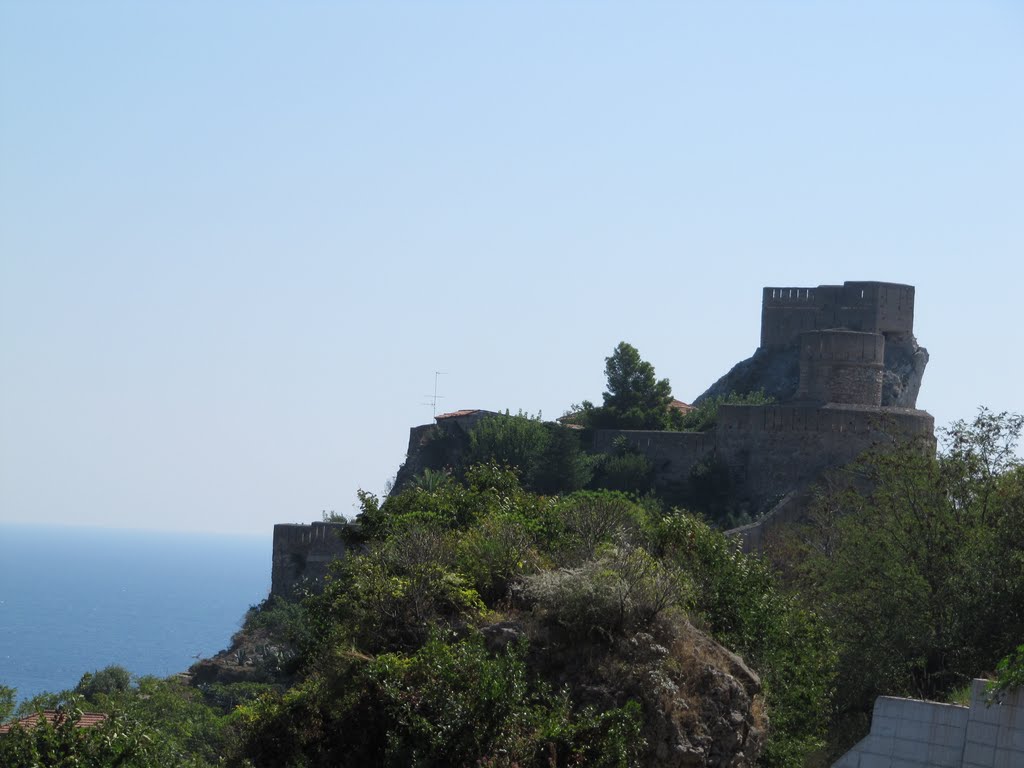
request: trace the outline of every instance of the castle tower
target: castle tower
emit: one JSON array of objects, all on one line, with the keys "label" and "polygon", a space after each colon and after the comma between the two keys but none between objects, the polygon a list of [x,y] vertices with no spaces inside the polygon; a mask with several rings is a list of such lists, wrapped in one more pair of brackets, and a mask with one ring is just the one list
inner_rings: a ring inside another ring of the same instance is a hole
[{"label": "castle tower", "polygon": [[797,341],[801,333],[809,331],[842,328],[871,333],[904,334],[913,332],[915,288],[909,285],[871,281],[848,281],[840,285],[820,285],[815,288],[805,287],[765,287],[762,295],[761,348],[775,348],[787,346]]},{"label": "castle tower", "polygon": [[825,403],[840,403],[881,406],[884,363],[885,338],[882,334],[833,329],[805,332],[800,335],[800,377],[797,399]]}]

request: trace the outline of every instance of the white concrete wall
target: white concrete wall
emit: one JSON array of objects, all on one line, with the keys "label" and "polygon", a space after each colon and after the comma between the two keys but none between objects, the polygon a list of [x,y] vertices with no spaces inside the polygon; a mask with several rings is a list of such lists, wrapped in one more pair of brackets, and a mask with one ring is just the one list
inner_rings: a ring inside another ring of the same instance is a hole
[{"label": "white concrete wall", "polygon": [[1020,689],[1005,697],[1001,702],[985,707],[985,681],[974,680],[962,764],[963,768],[1024,768],[1024,689]]},{"label": "white concrete wall", "polygon": [[974,680],[970,707],[891,697],[879,697],[874,708],[870,734],[835,763],[833,768],[1024,768],[1024,690],[1019,690],[991,707],[985,704],[985,681]]}]

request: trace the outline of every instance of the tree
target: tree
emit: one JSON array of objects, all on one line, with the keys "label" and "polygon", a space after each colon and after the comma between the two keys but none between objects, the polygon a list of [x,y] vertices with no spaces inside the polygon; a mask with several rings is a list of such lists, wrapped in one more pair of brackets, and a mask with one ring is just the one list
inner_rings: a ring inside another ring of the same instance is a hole
[{"label": "tree", "polygon": [[507,412],[480,420],[471,430],[469,436],[470,445],[465,466],[492,462],[501,465],[518,468],[521,476],[528,485],[539,466],[551,436],[539,416],[533,417],[521,411],[514,417]]},{"label": "tree", "polygon": [[79,700],[73,697],[69,702],[58,708],[56,722],[52,724],[40,715],[36,724],[28,725],[16,724],[0,741],[0,764],[7,768],[34,768],[38,766],[97,768],[108,766],[119,766],[123,768],[141,768],[154,765],[178,766],[191,768],[199,764],[164,751],[152,732],[131,718],[120,714],[112,715],[95,727],[78,728],[82,713],[77,707]]},{"label": "tree", "polygon": [[1024,538],[1024,476],[1014,456],[1022,425],[1021,417],[982,410],[972,422],[956,422],[943,434],[943,449],[937,456],[912,444],[867,456],[859,466],[859,485],[822,496],[809,524],[787,542],[798,554],[795,574],[799,589],[814,597],[840,645],[836,727],[842,730],[863,727],[877,695],[904,695],[919,698],[941,698],[1014,650],[1024,632],[1024,571],[1021,550]]},{"label": "tree", "polygon": [[131,682],[131,675],[125,668],[115,665],[111,665],[101,670],[83,675],[75,689],[75,693],[84,696],[88,701],[93,701],[98,694],[104,694],[108,696],[129,690]]},{"label": "tree", "polygon": [[590,420],[593,426],[609,428],[658,430],[669,427],[669,405],[672,400],[671,387],[668,379],[657,379],[653,365],[641,359],[638,349],[625,342],[620,342],[611,355],[606,359],[605,372],[607,379],[607,390],[603,395],[603,406],[592,411]]},{"label": "tree", "polygon": [[15,704],[15,689],[0,685],[0,723],[4,722],[14,712]]}]

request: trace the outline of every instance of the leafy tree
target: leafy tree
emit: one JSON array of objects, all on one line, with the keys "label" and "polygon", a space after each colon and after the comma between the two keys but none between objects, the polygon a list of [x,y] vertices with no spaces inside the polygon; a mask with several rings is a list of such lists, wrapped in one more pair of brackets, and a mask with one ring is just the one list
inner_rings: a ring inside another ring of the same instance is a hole
[{"label": "leafy tree", "polygon": [[1006,694],[1019,688],[1024,685],[1024,645],[1019,645],[1012,653],[1001,660],[996,669],[997,677],[995,681],[988,686],[988,693],[989,701],[998,701]]},{"label": "leafy tree", "polygon": [[619,436],[614,442],[612,452],[598,456],[594,462],[594,476],[591,483],[592,487],[614,491],[619,491],[641,495],[649,493],[654,489],[655,472],[651,461],[628,442],[624,436]]},{"label": "leafy tree", "polygon": [[0,764],[7,768],[36,768],[41,765],[56,768],[106,768],[111,765],[126,768],[148,768],[153,765],[184,766],[197,764],[166,752],[150,731],[132,718],[119,714],[111,716],[101,724],[88,728],[77,727],[83,713],[77,708],[77,700],[73,699],[58,708],[58,718],[55,725],[40,717],[36,725],[24,727],[16,724],[0,741]]},{"label": "leafy tree", "polygon": [[466,465],[490,463],[518,468],[523,478],[531,478],[536,470],[551,436],[539,417],[532,417],[521,412],[513,417],[506,412],[480,420],[470,431],[470,445]]},{"label": "leafy tree", "polygon": [[1024,477],[1014,450],[1024,422],[1019,416],[982,410],[972,422],[957,421],[943,435],[943,449],[935,456],[926,446],[910,445],[868,455],[861,463],[857,485],[823,495],[809,522],[784,542],[796,559],[795,583],[819,605],[840,645],[836,730],[852,740],[866,724],[871,705],[878,695],[905,695],[920,698],[943,698],[982,670],[989,669],[1016,647],[1024,633]]},{"label": "leafy tree", "polygon": [[16,690],[6,686],[0,685],[0,724],[12,715],[15,707],[15,702]]},{"label": "leafy tree", "polygon": [[693,585],[693,618],[708,627],[718,641],[741,656],[761,675],[771,727],[768,741],[760,761],[763,766],[795,768],[804,765],[807,756],[823,746],[834,687],[835,646],[825,621],[798,595],[787,595],[765,559],[742,554],[736,543],[689,514],[677,512],[663,518],[656,535],[659,549],[665,559],[678,565]]},{"label": "leafy tree", "polygon": [[590,482],[594,474],[597,458],[585,454],[581,447],[580,430],[556,424],[546,424],[550,437],[540,460],[528,482],[527,487],[536,492],[545,494],[570,493],[585,488]]},{"label": "leafy tree", "polygon": [[127,691],[131,683],[131,672],[120,666],[112,665],[93,673],[87,673],[82,677],[74,690],[76,694],[82,695],[87,701],[93,701],[98,694],[111,695]]},{"label": "leafy tree", "polygon": [[593,427],[607,428],[659,430],[667,428],[669,421],[669,405],[672,400],[671,387],[668,379],[657,379],[653,365],[641,359],[638,349],[625,342],[620,342],[611,355],[606,359],[605,372],[607,380],[607,390],[603,395],[603,406],[592,409],[588,419]]}]

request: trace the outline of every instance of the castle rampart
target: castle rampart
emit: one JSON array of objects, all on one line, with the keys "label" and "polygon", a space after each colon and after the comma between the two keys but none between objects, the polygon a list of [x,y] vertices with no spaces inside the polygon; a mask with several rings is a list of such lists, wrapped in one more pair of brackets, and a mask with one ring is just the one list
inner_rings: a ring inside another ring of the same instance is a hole
[{"label": "castle rampart", "polygon": [[881,406],[884,363],[885,339],[881,334],[834,330],[805,332],[800,337],[800,378],[797,399],[810,401],[859,404]]},{"label": "castle rampart", "polygon": [[274,526],[272,557],[272,575],[271,596],[291,597],[299,586],[306,583],[313,589],[321,588],[330,562],[345,555],[346,546],[341,534],[347,523],[315,522],[311,524],[278,524]]},{"label": "castle rampart", "polygon": [[[715,429],[707,432],[595,430],[591,447],[595,453],[613,453],[622,443],[649,458],[659,485],[687,483],[694,468],[708,456],[728,468],[731,497],[755,514],[771,507],[772,513],[749,526],[733,531],[747,551],[757,551],[771,530],[800,517],[811,495],[811,485],[824,471],[845,466],[872,447],[921,438],[934,449],[934,420],[930,414],[911,408],[882,406],[883,386],[893,366],[886,368],[886,354],[904,354],[905,360],[895,364],[916,367],[915,356],[923,352],[914,389],[905,401],[913,406],[927,354],[913,339],[914,286],[877,282],[847,282],[842,285],[762,289],[761,350],[776,346],[785,361],[787,382],[796,377],[795,363],[799,362],[799,383],[784,389],[783,402],[769,405],[720,405]],[[314,523],[310,525],[277,525],[274,530],[272,595],[290,596],[306,581],[314,590],[321,584],[329,562],[345,554],[341,523]],[[435,416],[436,423],[411,428],[407,460],[400,470],[394,487],[402,489],[428,466],[456,466],[468,444],[472,426],[493,413],[469,409]],[[757,377],[751,377],[752,385],[739,388],[746,392],[757,387]]]},{"label": "castle rampart", "polygon": [[765,348],[792,345],[803,332],[840,328],[871,333],[911,333],[913,329],[914,301],[914,286],[879,282],[845,282],[842,286],[824,285],[815,288],[803,287],[768,287],[763,289],[762,300],[761,347]]},{"label": "castle rampart", "polygon": [[908,409],[884,409],[868,406],[835,403],[822,406],[810,404],[787,404],[760,406],[725,405],[720,407],[716,438],[716,456],[731,468],[741,496],[751,500],[758,507],[810,482],[826,469],[845,465],[870,448],[916,437],[932,437],[934,426],[933,417],[925,412]]},{"label": "castle rampart", "polygon": [[715,451],[715,433],[630,430],[595,430],[592,449],[598,453],[611,453],[615,448],[617,439],[624,439],[629,447],[644,455],[650,460],[658,475],[663,481],[685,481],[693,467],[704,457]]}]

